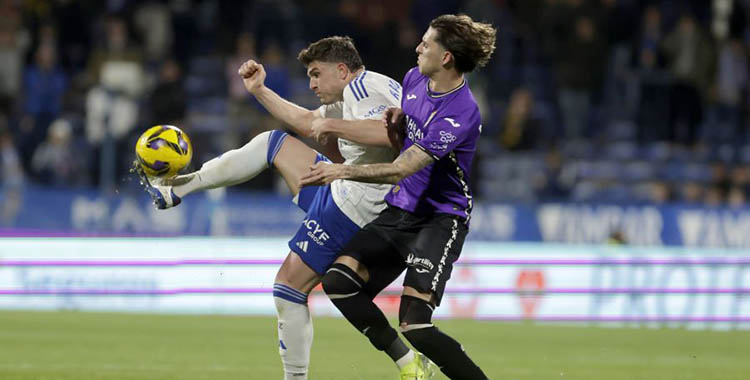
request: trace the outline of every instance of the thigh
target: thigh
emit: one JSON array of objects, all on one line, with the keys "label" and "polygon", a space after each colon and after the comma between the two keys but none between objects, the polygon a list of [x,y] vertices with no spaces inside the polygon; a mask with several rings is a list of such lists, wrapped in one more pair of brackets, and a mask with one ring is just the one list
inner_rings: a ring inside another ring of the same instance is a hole
[{"label": "thigh", "polygon": [[432,294],[432,301],[439,306],[447,282],[450,278],[454,262],[459,258],[468,229],[466,225],[459,219],[443,215],[433,218],[420,230],[413,245],[413,251],[408,254],[406,258],[407,271],[404,282],[405,287],[412,288],[421,294]]},{"label": "thigh", "polygon": [[273,164],[280,173],[284,179],[291,192],[296,196],[300,190],[299,182],[301,177],[310,170],[310,166],[317,162],[318,158],[318,152],[304,144],[303,142],[296,138],[289,135],[285,137],[280,149],[274,159]]},{"label": "thigh", "polygon": [[398,253],[397,247],[389,236],[389,232],[392,227],[395,215],[390,212],[390,209],[386,209],[374,220],[365,226],[351,238],[341,251],[341,256],[348,256],[354,259],[369,271],[373,268],[390,265],[393,261],[403,261]]},{"label": "thigh", "polygon": [[[341,261],[350,266],[366,281],[365,292],[374,297],[397,278],[406,267],[404,260],[399,251],[397,244],[393,242],[389,233],[397,223],[398,215],[387,208],[374,221],[367,225],[353,237],[341,252]],[[352,262],[356,264],[353,267]]]},{"label": "thigh", "polygon": [[[360,229],[358,225],[351,221],[338,207],[332,197],[330,186],[322,186],[315,194],[312,200],[307,207],[307,213],[298,230],[289,242],[289,248],[299,256],[301,260],[317,273],[322,276],[332,264],[344,247]],[[300,193],[301,199],[304,194]]]},{"label": "thigh", "polygon": [[317,273],[301,259],[299,255],[294,252],[289,253],[276,274],[275,283],[284,284],[307,294],[321,281],[321,276]]},{"label": "thigh", "polygon": [[403,259],[395,251],[391,251],[391,259],[369,270],[370,279],[364,287],[364,291],[372,298],[376,297],[379,293],[396,280],[406,268],[406,265]]}]

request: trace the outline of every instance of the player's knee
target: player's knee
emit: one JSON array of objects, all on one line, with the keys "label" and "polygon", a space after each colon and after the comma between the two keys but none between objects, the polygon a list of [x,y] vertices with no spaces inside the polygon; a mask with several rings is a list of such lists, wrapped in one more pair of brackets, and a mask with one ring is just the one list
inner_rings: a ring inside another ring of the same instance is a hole
[{"label": "player's knee", "polygon": [[268,143],[267,156],[266,155],[268,165],[272,166],[275,158],[281,148],[285,139],[288,135],[287,133],[281,130],[273,130],[269,132],[263,132],[262,135],[267,134]]},{"label": "player's knee", "polygon": [[358,294],[362,288],[364,282],[360,276],[355,271],[343,264],[336,263],[331,266],[322,279],[322,285],[324,290],[330,299],[335,301],[336,299],[347,298]]},{"label": "player's knee", "polygon": [[431,331],[434,327],[431,320],[434,308],[430,303],[420,298],[404,295],[401,299],[399,314],[399,318],[400,330],[405,337],[419,350],[426,342],[429,335],[428,331]]},{"label": "player's knee", "polygon": [[283,301],[288,301],[294,304],[307,305],[308,294],[281,283],[275,283],[273,289],[273,295],[276,300],[275,304],[278,312],[281,313],[289,306]]}]

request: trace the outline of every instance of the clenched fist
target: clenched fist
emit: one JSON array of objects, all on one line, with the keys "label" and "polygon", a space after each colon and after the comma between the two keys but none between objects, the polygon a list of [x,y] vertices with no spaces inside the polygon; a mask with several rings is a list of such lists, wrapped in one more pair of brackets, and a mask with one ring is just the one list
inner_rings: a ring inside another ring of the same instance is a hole
[{"label": "clenched fist", "polygon": [[241,66],[238,70],[238,74],[242,77],[243,83],[249,93],[254,94],[264,86],[264,81],[266,77],[266,73],[262,65],[253,60],[249,60],[244,63]]}]

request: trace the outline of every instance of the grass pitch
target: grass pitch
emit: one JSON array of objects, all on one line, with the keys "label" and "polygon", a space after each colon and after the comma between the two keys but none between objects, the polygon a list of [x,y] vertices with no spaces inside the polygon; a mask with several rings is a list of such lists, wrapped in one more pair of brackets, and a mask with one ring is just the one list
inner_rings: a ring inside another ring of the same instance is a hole
[{"label": "grass pitch", "polygon": [[[18,312],[0,311],[0,379],[72,379],[112,380],[117,379],[178,379],[182,380],[215,379],[282,379],[274,318],[215,316],[157,315],[67,312]],[[750,372],[750,331],[689,331],[678,329],[621,329],[462,321],[438,321],[441,328],[461,341],[471,355],[492,379],[572,379],[593,380],[748,379]],[[368,341],[342,319],[317,318],[314,339],[310,380],[397,379],[396,368],[385,355],[374,350]]]}]

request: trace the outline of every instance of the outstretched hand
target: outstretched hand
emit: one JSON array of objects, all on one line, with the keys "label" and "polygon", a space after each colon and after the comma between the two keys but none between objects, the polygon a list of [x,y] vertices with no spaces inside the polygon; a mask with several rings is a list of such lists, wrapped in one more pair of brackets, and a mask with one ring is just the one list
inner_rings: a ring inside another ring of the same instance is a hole
[{"label": "outstretched hand", "polygon": [[255,94],[258,90],[264,86],[264,81],[266,77],[266,73],[262,65],[253,60],[249,60],[244,63],[241,66],[238,70],[238,74],[242,77],[243,83],[248,92]]},{"label": "outstretched hand", "polygon": [[300,179],[300,187],[311,186],[320,186],[329,184],[335,180],[345,178],[348,169],[347,165],[337,164],[333,164],[321,161],[310,167],[310,172],[304,175]]}]

